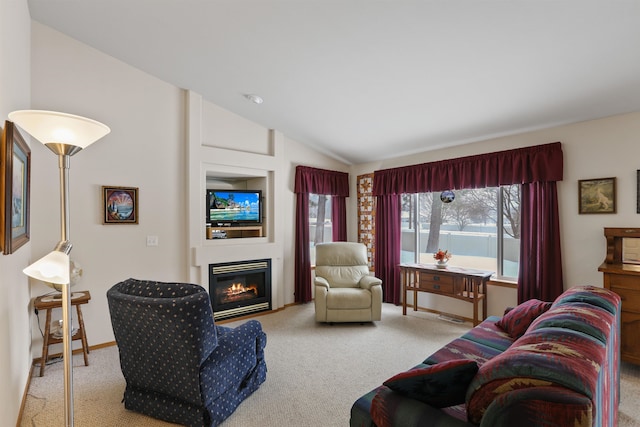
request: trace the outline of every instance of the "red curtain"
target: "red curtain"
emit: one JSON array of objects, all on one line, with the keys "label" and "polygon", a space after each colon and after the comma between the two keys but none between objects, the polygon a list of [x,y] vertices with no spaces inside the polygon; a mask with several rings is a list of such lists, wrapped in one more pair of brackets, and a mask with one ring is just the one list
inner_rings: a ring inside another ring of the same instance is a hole
[{"label": "red curtain", "polygon": [[562,180],[563,170],[563,158],[560,141],[555,143],[466,157],[383,170],[374,172],[373,195],[380,195],[429,192],[457,189],[492,187],[503,185]]},{"label": "red curtain", "polygon": [[[520,298],[535,298],[552,300],[563,290],[559,226],[553,226],[553,221],[559,224],[557,195],[555,182],[563,179],[563,154],[560,142],[541,145],[397,168],[375,171],[372,194],[378,197],[378,204],[383,197],[394,194],[429,192],[451,189],[478,188],[516,184],[523,184],[528,200],[521,201],[529,211],[521,216],[521,250],[520,259],[528,262],[521,261],[518,286]],[[400,223],[395,223],[387,210],[378,210],[375,223],[388,223],[390,227],[400,227]],[[400,279],[391,276],[392,283],[386,282],[385,287],[399,293],[390,299],[398,299],[401,288]],[[385,251],[395,251],[395,248],[379,244],[378,232],[376,228],[376,254]],[[391,270],[393,265],[381,266],[376,256],[376,271],[380,268]],[[396,261],[390,254],[380,258],[387,263]],[[555,252],[554,258],[548,255],[549,250]],[[541,184],[531,186],[525,184]]]},{"label": "red curtain", "polygon": [[560,241],[560,232],[556,182],[537,182],[522,185],[521,199],[521,238],[520,247],[521,257],[518,284],[518,304],[534,298],[546,301],[554,301],[563,291],[562,264]]},{"label": "red curtain", "polygon": [[294,302],[308,302],[312,300],[311,285],[311,278],[310,274],[311,270],[309,240],[309,227],[308,223],[309,211],[309,197],[308,193],[298,193],[296,199],[296,220],[295,261],[294,275],[295,275]]},{"label": "red curtain", "polygon": [[309,214],[308,207],[309,193],[332,195],[332,210],[333,226],[332,237],[334,241],[346,240],[346,205],[345,198],[349,196],[349,175],[343,172],[333,171],[303,166],[297,166],[295,179],[296,207],[295,271],[295,302],[305,303],[312,300],[311,283],[311,268],[309,248],[309,226],[308,222]]},{"label": "red curtain", "polygon": [[331,199],[332,209],[332,241],[347,241],[346,210],[346,197],[333,195]]},{"label": "red curtain", "polygon": [[376,266],[375,275],[383,281],[383,301],[398,305],[402,302],[400,298],[401,292],[401,276],[399,267],[400,261],[401,239],[401,195],[392,194],[377,197],[375,224],[375,243],[376,247],[375,256],[375,264]]}]

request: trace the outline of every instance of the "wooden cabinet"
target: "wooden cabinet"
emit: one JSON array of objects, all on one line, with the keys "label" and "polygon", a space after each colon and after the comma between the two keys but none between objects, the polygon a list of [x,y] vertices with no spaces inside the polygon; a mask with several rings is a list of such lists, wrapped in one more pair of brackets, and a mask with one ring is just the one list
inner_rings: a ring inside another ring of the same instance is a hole
[{"label": "wooden cabinet", "polygon": [[640,229],[628,228],[605,228],[604,233],[607,240],[607,254],[605,260],[598,270],[603,272],[604,287],[613,291],[620,295],[622,301],[621,326],[621,359],[632,363],[640,364],[640,341],[636,338],[640,330],[640,265],[624,263],[622,261],[623,238],[640,238]]},{"label": "wooden cabinet", "polygon": [[482,319],[487,318],[487,301],[486,284],[493,272],[489,271],[451,267],[440,269],[434,265],[426,264],[401,264],[403,291],[403,314],[406,315],[407,301],[407,292],[413,292],[413,310],[417,312],[417,298],[418,292],[427,292],[466,301],[473,305],[473,326],[480,324],[478,304],[482,302]]},{"label": "wooden cabinet", "polygon": [[241,226],[219,227],[207,227],[207,239],[228,238],[242,238],[259,237],[263,237],[263,229],[261,225],[256,226]]}]

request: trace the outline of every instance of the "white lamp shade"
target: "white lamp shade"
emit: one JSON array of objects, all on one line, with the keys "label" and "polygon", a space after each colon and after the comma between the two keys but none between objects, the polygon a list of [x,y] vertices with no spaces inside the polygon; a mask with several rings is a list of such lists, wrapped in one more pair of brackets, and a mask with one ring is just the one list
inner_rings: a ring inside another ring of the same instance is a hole
[{"label": "white lamp shade", "polygon": [[52,251],[47,255],[25,268],[23,272],[30,277],[47,283],[58,284],[66,284],[70,283],[70,257],[63,252],[57,251]]},{"label": "white lamp shade", "polygon": [[38,110],[20,110],[9,113],[8,118],[43,144],[57,143],[76,146],[83,149],[104,136],[110,132],[110,128],[103,124],[94,120],[83,117],[70,114],[50,111]]}]

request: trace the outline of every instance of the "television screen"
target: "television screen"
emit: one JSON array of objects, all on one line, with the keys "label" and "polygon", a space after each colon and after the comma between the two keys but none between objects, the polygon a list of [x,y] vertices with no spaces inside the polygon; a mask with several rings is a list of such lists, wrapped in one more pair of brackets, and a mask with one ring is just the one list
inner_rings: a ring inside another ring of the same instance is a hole
[{"label": "television screen", "polygon": [[226,224],[234,225],[243,224],[260,224],[262,220],[261,207],[261,197],[262,195],[260,190],[207,190],[207,222],[217,225]]}]

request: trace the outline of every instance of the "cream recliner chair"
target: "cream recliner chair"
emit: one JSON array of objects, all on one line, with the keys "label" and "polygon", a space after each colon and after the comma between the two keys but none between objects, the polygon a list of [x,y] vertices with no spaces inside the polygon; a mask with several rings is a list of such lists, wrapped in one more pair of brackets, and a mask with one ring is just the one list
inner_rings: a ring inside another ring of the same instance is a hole
[{"label": "cream recliner chair", "polygon": [[333,242],[316,245],[315,290],[315,304],[316,322],[367,322],[381,320],[382,298],[382,281],[370,274],[368,264],[366,247],[363,243],[345,242]]}]

